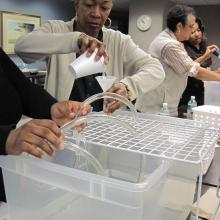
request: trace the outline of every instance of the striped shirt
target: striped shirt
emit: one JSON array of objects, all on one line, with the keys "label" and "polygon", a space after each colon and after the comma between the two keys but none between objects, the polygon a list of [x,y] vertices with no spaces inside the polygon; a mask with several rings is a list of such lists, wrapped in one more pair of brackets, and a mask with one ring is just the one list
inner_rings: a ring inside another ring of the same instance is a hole
[{"label": "striped shirt", "polygon": [[192,60],[188,55],[182,43],[177,40],[173,32],[168,29],[166,29],[158,35],[152,42],[149,48],[149,52],[153,57],[158,59],[162,63],[165,73],[165,80],[155,89],[138,98],[136,104],[137,109],[143,112],[158,114],[160,111],[163,102],[168,103],[168,108],[172,116],[177,116],[177,108],[181,97],[186,87],[188,76],[195,77],[197,76],[200,66],[200,64]]},{"label": "striped shirt", "polygon": [[165,45],[161,53],[161,57],[165,63],[173,69],[176,73],[181,74],[187,74],[188,76],[195,77],[197,74],[199,70],[200,64],[192,60],[185,50],[183,43],[182,43],[178,41],[177,40],[175,36],[172,32],[169,32],[172,38],[176,40],[176,44],[175,42],[171,42]]}]

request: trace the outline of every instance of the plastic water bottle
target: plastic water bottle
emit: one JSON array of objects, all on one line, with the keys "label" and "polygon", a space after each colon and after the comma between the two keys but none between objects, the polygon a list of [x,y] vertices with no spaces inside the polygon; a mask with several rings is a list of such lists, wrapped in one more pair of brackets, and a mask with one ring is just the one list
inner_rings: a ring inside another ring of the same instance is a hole
[{"label": "plastic water bottle", "polygon": [[216,50],[212,53],[220,59],[220,50]]},{"label": "plastic water bottle", "polygon": [[197,103],[195,99],[195,96],[191,96],[191,97],[187,105],[187,118],[189,119],[193,119],[193,110],[191,110],[195,107],[197,107]]},{"label": "plastic water bottle", "polygon": [[162,106],[161,110],[159,114],[163,116],[170,116],[170,113],[168,109],[168,104],[167,103],[163,103]]}]

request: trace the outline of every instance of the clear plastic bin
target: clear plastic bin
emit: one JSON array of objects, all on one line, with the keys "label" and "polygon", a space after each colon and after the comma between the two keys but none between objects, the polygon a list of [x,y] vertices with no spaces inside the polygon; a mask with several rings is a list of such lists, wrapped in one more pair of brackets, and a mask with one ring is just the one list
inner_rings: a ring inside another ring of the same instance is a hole
[{"label": "clear plastic bin", "polygon": [[[208,159],[208,152],[214,147],[218,132],[205,126],[201,122],[144,114],[139,114],[136,122],[131,112],[116,112],[114,116],[132,126],[136,131],[136,135],[114,123],[110,121],[101,121],[100,118],[90,123],[83,133],[86,141],[85,148],[91,156],[87,158],[95,158],[100,165],[95,166],[79,154],[71,150],[71,143],[75,143],[77,139],[72,136],[70,131],[66,140],[66,148],[62,151],[57,152],[56,156],[48,161],[31,157],[5,156],[0,156],[0,167],[2,167],[9,209],[10,220],[70,220],[74,219],[83,220],[185,220],[191,209],[194,197],[197,176],[202,177],[203,165]],[[100,166],[103,169],[96,170]]]},{"label": "clear plastic bin", "polygon": [[9,208],[10,220],[63,220],[61,219],[70,220],[74,219],[81,220],[144,220],[148,219],[159,220],[165,219],[174,220],[185,220],[189,212],[194,197],[196,178],[198,172],[197,168],[193,165],[189,168],[186,164],[179,162],[173,162],[138,154],[111,149],[105,149],[89,145],[88,150],[99,159],[106,172],[106,176],[94,174],[96,171],[85,161],[78,162],[78,169],[73,169],[76,158],[74,152],[67,149],[57,154],[53,161],[45,161],[28,156],[24,157],[10,156],[0,158],[0,165],[3,169],[6,192]]}]

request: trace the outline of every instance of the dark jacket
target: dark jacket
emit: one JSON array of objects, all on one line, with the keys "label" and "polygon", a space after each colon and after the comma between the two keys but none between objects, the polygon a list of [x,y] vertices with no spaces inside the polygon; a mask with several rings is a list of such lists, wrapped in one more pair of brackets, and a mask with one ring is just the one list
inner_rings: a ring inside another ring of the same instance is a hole
[{"label": "dark jacket", "polygon": [[[30,82],[22,73],[19,69],[0,47],[0,99],[1,103],[0,112],[0,154],[5,156],[5,143],[9,134],[11,130],[15,128],[22,115],[22,114],[33,118],[46,119],[50,119],[50,109],[53,104],[57,101],[42,88],[35,85]],[[5,197],[1,172],[0,175],[0,201],[5,201]]]}]

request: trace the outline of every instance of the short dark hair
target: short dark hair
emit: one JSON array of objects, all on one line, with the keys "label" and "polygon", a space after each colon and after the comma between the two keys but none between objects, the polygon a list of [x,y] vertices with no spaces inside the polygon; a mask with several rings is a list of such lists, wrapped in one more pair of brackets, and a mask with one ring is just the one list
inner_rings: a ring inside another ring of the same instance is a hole
[{"label": "short dark hair", "polygon": [[180,22],[184,27],[187,23],[187,21],[188,15],[192,15],[191,14],[195,16],[195,14],[196,14],[194,9],[188,6],[184,5],[177,4],[179,5],[176,5],[169,10],[167,17],[167,26],[171,31],[175,32],[176,30],[176,25]]}]

